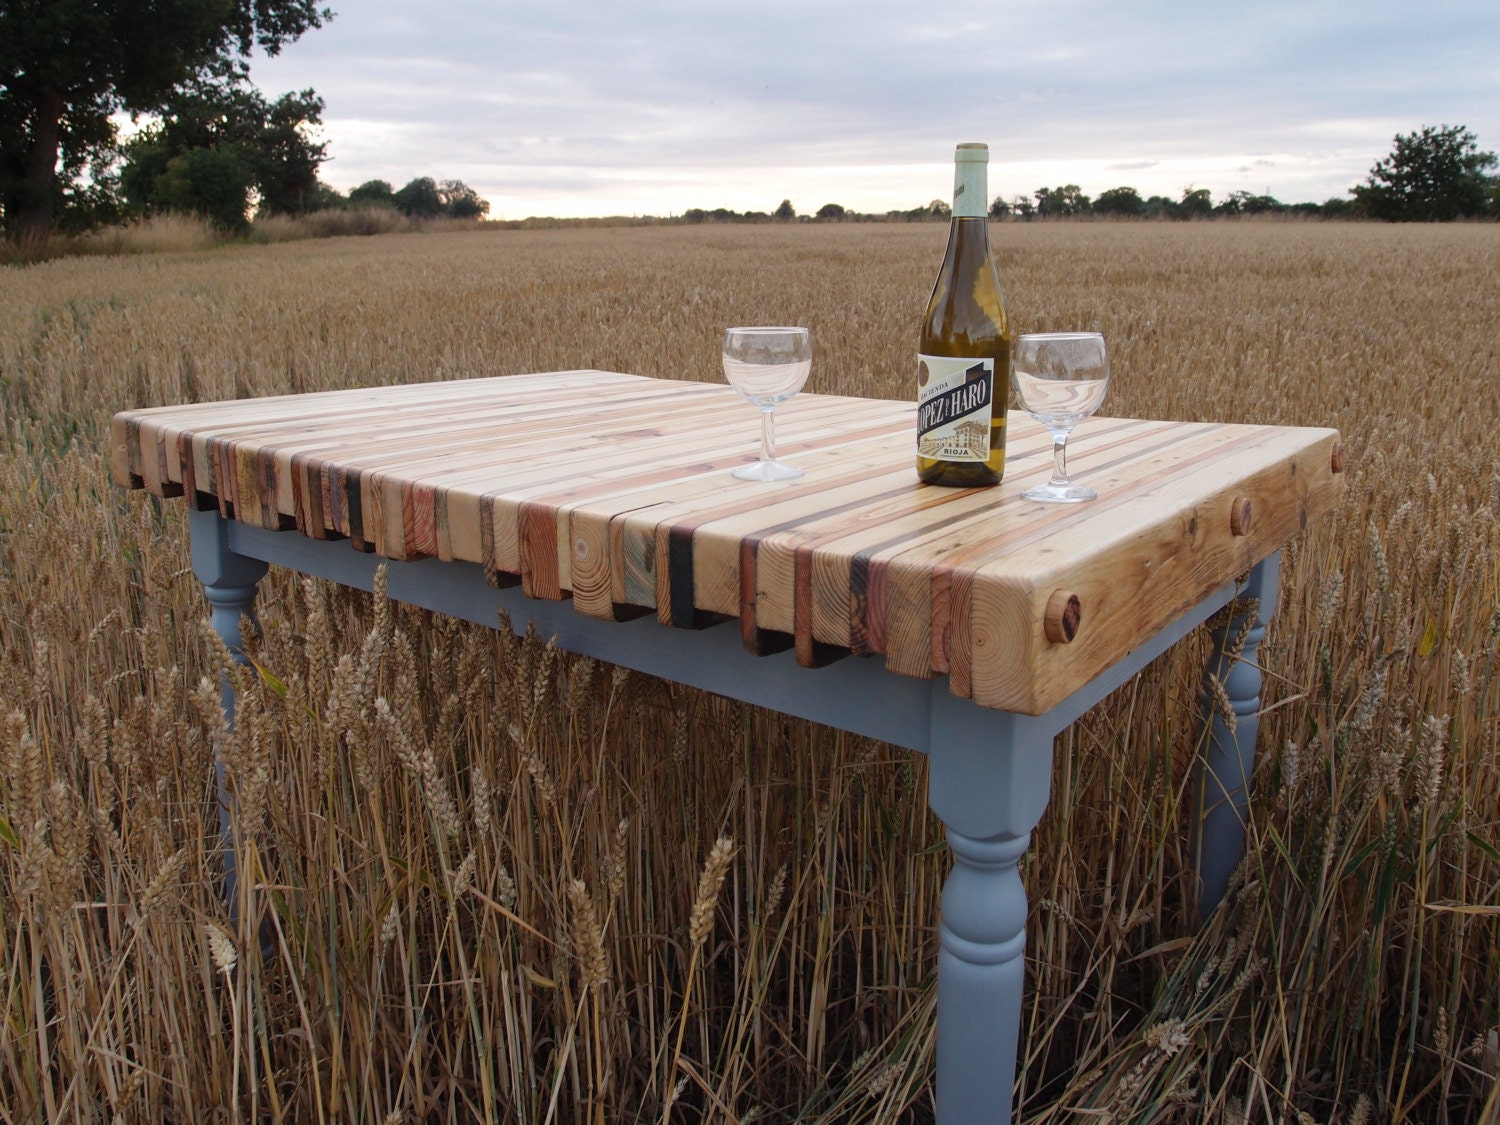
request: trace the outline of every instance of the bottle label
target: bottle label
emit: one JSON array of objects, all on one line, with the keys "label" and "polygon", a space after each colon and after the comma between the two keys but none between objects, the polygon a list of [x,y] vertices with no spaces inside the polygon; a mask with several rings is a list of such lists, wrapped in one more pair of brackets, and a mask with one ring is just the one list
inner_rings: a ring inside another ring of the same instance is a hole
[{"label": "bottle label", "polygon": [[994,391],[995,362],[994,358],[959,358],[919,355],[918,396],[918,454],[926,459],[957,462],[986,462],[990,454],[991,408]]}]

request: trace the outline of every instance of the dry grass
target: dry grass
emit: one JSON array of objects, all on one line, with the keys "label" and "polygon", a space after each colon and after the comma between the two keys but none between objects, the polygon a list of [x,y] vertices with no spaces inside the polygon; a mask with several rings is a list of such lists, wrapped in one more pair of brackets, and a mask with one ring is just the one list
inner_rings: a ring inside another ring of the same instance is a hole
[{"label": "dry grass", "polygon": [[[215,713],[224,654],[206,631],[179,507],[113,489],[105,472],[108,415],[124,406],[589,365],[665,377],[716,378],[718,329],[731,322],[807,322],[818,351],[810,390],[909,396],[914,330],[944,232],[928,225],[452,232],[44,263],[0,272],[0,873],[0,1120],[721,1121],[925,1121],[930,1115],[934,925],[945,860],[920,757],[560,654],[542,639],[480,630],[281,574],[262,585],[260,665],[231,736]],[[1494,270],[1500,228],[1235,224],[998,226],[997,249],[1014,322],[1028,328],[1095,327],[1111,338],[1113,413],[1340,426],[1351,446],[1351,486],[1341,508],[1292,550],[1265,655],[1268,687],[1250,854],[1231,905],[1199,933],[1191,915],[1184,801],[1202,643],[1181,646],[1063,736],[1052,805],[1025,869],[1032,907],[1021,1109],[1025,1121],[1475,1122],[1495,1114],[1500,1038],[1500,487]],[[216,742],[234,768],[243,870],[268,889],[237,926],[215,895],[210,762]]]},{"label": "dry grass", "polygon": [[174,213],[156,215],[119,226],[102,227],[77,235],[53,235],[39,250],[0,240],[0,265],[73,257],[108,256],[185,252],[246,243],[262,244],[378,234],[471,231],[485,227],[481,221],[444,218],[412,219],[389,207],[368,207],[351,209],[330,209],[299,216],[273,215],[257,218],[243,234],[233,235],[218,229],[201,217]]}]

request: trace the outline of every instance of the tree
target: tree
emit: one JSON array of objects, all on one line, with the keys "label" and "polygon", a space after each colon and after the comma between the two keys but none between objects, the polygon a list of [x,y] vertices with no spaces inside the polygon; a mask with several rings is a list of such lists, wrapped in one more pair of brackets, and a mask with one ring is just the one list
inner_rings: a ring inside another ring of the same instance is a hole
[{"label": "tree", "polygon": [[1144,209],[1145,217],[1152,219],[1173,218],[1179,217],[1181,208],[1177,202],[1161,195],[1152,195],[1145,200]]},{"label": "tree", "polygon": [[445,214],[452,218],[463,219],[483,219],[488,213],[490,204],[473,189],[461,181],[449,180],[438,186],[438,194]]},{"label": "tree", "polygon": [[1090,200],[1076,184],[1069,184],[1055,189],[1043,187],[1035,192],[1037,214],[1042,218],[1059,217],[1071,217],[1088,213],[1090,209]]},{"label": "tree", "polygon": [[1189,186],[1184,188],[1181,202],[1178,207],[1178,215],[1184,218],[1198,218],[1211,216],[1213,209],[1213,205],[1209,189],[1195,189]]},{"label": "tree", "polygon": [[837,221],[845,219],[847,214],[845,207],[835,203],[828,203],[817,209],[816,218],[821,221]]},{"label": "tree", "polygon": [[1244,214],[1258,214],[1273,213],[1286,210],[1286,205],[1269,195],[1258,195],[1243,190],[1232,192],[1213,209],[1216,214],[1226,216],[1236,216]]},{"label": "tree", "polygon": [[1001,196],[997,196],[992,201],[988,213],[990,218],[1000,220],[1007,218],[1011,212],[1011,206]]},{"label": "tree", "polygon": [[239,154],[230,148],[197,147],[171,158],[162,173],[153,183],[153,197],[160,209],[201,215],[222,230],[237,233],[246,229],[250,184],[249,171]]},{"label": "tree", "polygon": [[351,190],[348,195],[349,204],[354,207],[395,207],[394,192],[391,184],[385,180],[376,179],[364,183]]},{"label": "tree", "polygon": [[442,214],[444,205],[435,181],[430,177],[412,179],[402,188],[394,193],[393,199],[397,208],[404,214],[413,218],[433,218]]},{"label": "tree", "polygon": [[0,207],[6,232],[31,242],[45,240],[57,212],[80,187],[80,179],[89,166],[108,159],[117,137],[110,115],[120,110],[136,113],[158,111],[180,85],[207,68],[244,59],[257,47],[271,55],[332,16],[330,11],[316,7],[315,0],[74,0],[8,0],[0,6]]},{"label": "tree", "polygon": [[789,199],[784,199],[774,212],[773,216],[776,220],[783,221],[789,221],[793,220],[797,217],[796,212],[794,207]]},{"label": "tree", "polygon": [[[263,213],[302,214],[326,200],[328,191],[316,178],[327,147],[310,139],[309,130],[321,124],[322,100],[311,90],[283,95],[270,104],[239,70],[233,69],[213,77],[200,76],[178,90],[162,111],[159,119],[125,144],[120,183],[127,202],[136,213],[167,210],[205,214],[223,229],[235,230],[243,227],[250,188],[258,192]],[[195,175],[164,180],[171,165],[188,156]],[[239,212],[231,215],[229,182],[241,183]]]},{"label": "tree", "polygon": [[261,199],[261,210],[268,213],[298,215],[315,209],[322,195],[318,178],[319,168],[326,159],[326,144],[311,141],[309,131],[321,125],[321,114],[325,104],[311,88],[297,93],[284,93],[257,123],[258,129],[251,149],[252,163]]},{"label": "tree", "polygon": [[1496,153],[1477,150],[1477,136],[1463,126],[1425,126],[1417,133],[1395,136],[1392,154],[1374,164],[1365,183],[1351,188],[1357,208],[1369,217],[1390,221],[1444,221],[1480,215],[1486,211],[1495,182],[1484,172],[1497,163]]},{"label": "tree", "polygon": [[1093,202],[1093,210],[1100,214],[1133,217],[1143,215],[1146,209],[1146,204],[1134,187],[1122,186],[1105,191]]}]

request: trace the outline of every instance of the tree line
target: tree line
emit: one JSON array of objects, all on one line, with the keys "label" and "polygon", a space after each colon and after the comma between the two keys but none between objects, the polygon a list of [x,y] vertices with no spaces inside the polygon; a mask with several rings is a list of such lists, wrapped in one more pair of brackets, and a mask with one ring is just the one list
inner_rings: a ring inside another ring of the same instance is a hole
[{"label": "tree line", "polygon": [[992,218],[1016,217],[1020,219],[1101,215],[1116,217],[1191,219],[1241,215],[1282,214],[1395,221],[1449,221],[1462,218],[1500,218],[1500,177],[1486,174],[1497,162],[1496,153],[1479,150],[1477,136],[1464,126],[1426,126],[1410,134],[1397,134],[1392,152],[1373,166],[1364,182],[1349,189],[1351,198],[1333,197],[1321,204],[1308,202],[1288,204],[1268,195],[1235,190],[1216,203],[1207,189],[1185,188],[1177,201],[1157,194],[1143,199],[1134,188],[1124,186],[1107,190],[1092,200],[1074,184],[1036,190],[1030,197],[996,198],[989,209]]},{"label": "tree line", "polygon": [[[1176,200],[1156,194],[1145,198],[1131,186],[1115,187],[1090,198],[1077,184],[1037,188],[1032,194],[994,198],[988,211],[991,219],[1035,220],[1092,216],[1133,219],[1195,219],[1278,214],[1311,217],[1397,221],[1447,221],[1463,218],[1500,218],[1500,177],[1486,174],[1497,162],[1496,153],[1479,150],[1476,134],[1462,126],[1426,126],[1415,132],[1396,136],[1392,152],[1373,166],[1365,182],[1350,189],[1350,197],[1334,197],[1322,202],[1285,203],[1269,195],[1234,190],[1216,202],[1208,189],[1187,187]],[[825,204],[812,214],[799,215],[788,199],[773,212],[689,209],[681,216],[684,222],[861,221],[947,221],[952,211],[946,202],[936,199],[924,207],[864,215],[835,203]]]}]

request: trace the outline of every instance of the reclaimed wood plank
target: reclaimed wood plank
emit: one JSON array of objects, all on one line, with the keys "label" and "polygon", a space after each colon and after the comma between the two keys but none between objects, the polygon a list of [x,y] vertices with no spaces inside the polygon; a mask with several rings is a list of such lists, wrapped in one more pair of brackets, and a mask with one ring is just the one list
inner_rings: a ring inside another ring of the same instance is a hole
[{"label": "reclaimed wood plank", "polygon": [[[771,485],[736,481],[727,470],[754,457],[753,412],[725,386],[585,371],[353,390],[121,412],[111,421],[111,472],[120,485],[173,495],[253,525],[334,538],[397,560],[430,556],[479,562],[492,582],[519,581],[533,597],[571,598],[576,611],[611,620],[653,610],[664,624],[693,626],[730,615],[753,652],[793,645],[802,664],[849,652],[883,656],[889,670],[919,677],[946,672],[954,691],[984,705],[1036,713],[1120,658],[1130,644],[1280,546],[1333,505],[1342,483],[1336,431],[1098,418],[1085,421],[1070,444],[1070,470],[1102,493],[1100,502],[1071,506],[1030,504],[1018,493],[1051,470],[1047,434],[1023,414],[1009,419],[1006,480],[995,490],[951,490],[919,486],[912,471],[913,406],[807,393],[783,407],[780,452],[808,470],[801,480]],[[1068,628],[1047,625],[1047,604],[1077,606]]]},{"label": "reclaimed wood plank", "polygon": [[[718,393],[728,388],[715,388],[714,399],[701,403],[688,421],[698,421],[684,433],[664,432],[646,440],[634,435],[621,440],[611,435],[588,453],[588,471],[580,472],[575,459],[508,484],[501,497],[496,527],[496,564],[502,567],[521,561],[518,546],[509,532],[518,525],[520,503],[551,504],[559,523],[558,538],[565,542],[573,533],[569,523],[573,511],[581,505],[623,500],[633,504],[638,493],[659,486],[679,489],[701,478],[712,482],[727,475],[726,469],[741,462],[738,457],[725,453],[720,429],[723,421],[743,416],[744,404],[735,396]],[[803,422],[814,434],[810,441],[840,439],[837,404],[825,403],[803,415]],[[571,586],[567,557],[558,560],[563,571],[558,580],[562,586]],[[605,542],[608,535],[601,530],[598,541]]]},{"label": "reclaimed wood plank", "polygon": [[[1270,428],[1239,427],[1221,446],[1213,468],[1188,462],[1135,488],[1111,503],[1118,520],[1059,525],[1044,540],[1034,539],[1004,566],[991,559],[972,567],[976,594],[970,621],[973,637],[971,698],[986,706],[1040,713],[1067,695],[1056,681],[1083,683],[1116,662],[1146,635],[1287,542],[1310,520],[1330,509],[1340,489],[1328,465],[1337,434],[1329,430],[1309,445],[1305,431],[1292,443]],[[1083,610],[1077,637],[1069,644],[1055,644],[1045,637],[1045,607],[1053,590],[1075,592]],[[1233,498],[1252,494],[1268,525],[1236,537],[1229,526]],[[1232,466],[1262,466],[1243,474]],[[1024,597],[1024,608],[1010,600]]]}]

